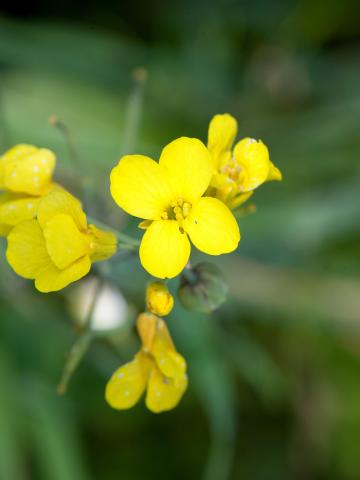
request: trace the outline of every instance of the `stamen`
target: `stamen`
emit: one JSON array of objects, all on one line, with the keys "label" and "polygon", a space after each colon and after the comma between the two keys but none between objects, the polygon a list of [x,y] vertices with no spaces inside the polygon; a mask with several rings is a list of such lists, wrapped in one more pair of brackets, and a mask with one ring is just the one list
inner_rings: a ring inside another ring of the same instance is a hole
[{"label": "stamen", "polygon": [[189,214],[191,210],[192,206],[189,202],[185,202],[180,196],[175,200],[171,201],[168,209],[162,213],[161,218],[165,220],[176,220],[181,224],[184,220]]}]

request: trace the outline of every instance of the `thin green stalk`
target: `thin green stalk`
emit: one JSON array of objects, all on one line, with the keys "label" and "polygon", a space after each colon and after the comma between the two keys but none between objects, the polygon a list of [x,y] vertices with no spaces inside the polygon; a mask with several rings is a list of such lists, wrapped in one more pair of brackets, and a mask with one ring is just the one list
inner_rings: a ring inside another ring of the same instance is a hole
[{"label": "thin green stalk", "polygon": [[129,96],[125,116],[125,127],[122,148],[124,154],[133,153],[136,146],[139,130],[141,120],[144,92],[144,88],[147,78],[147,70],[141,67],[137,67],[133,72],[133,79],[134,81],[133,88]]},{"label": "thin green stalk", "polygon": [[75,341],[70,350],[66,361],[64,367],[61,379],[58,385],[57,390],[60,395],[65,394],[69,383],[73,375],[90,346],[93,340],[94,335],[91,329],[91,321],[103,284],[103,280],[97,278],[97,281],[91,305],[87,314],[84,324],[82,333],[79,338]]},{"label": "thin green stalk", "polygon": [[80,172],[82,172],[80,186],[81,184],[82,195],[86,210],[91,204],[91,191],[92,179],[89,175],[84,175],[83,172],[87,172],[88,170],[87,166],[84,164],[83,160],[78,152],[76,142],[74,137],[67,125],[55,115],[52,115],[49,119],[49,123],[59,131],[63,137],[66,143],[69,155],[70,160],[73,167]]}]

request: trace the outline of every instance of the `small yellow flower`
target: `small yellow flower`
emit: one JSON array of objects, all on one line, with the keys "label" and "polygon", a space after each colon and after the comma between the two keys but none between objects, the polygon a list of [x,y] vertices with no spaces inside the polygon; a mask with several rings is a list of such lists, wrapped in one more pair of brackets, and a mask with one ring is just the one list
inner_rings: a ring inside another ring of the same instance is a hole
[{"label": "small yellow flower", "polygon": [[183,395],[188,385],[185,360],[176,350],[164,321],[151,314],[143,314],[138,317],[137,326],[139,334],[142,341],[142,347],[132,361],[122,366],[114,372],[106,387],[105,396],[111,407],[121,410],[130,408],[135,405],[146,390],[146,405],[148,409],[155,413],[166,411],[176,407]]},{"label": "small yellow flower", "polygon": [[165,284],[161,282],[153,282],[147,287],[146,294],[146,300],[147,308],[154,314],[160,316],[165,316],[169,314],[173,308],[174,304],[174,299]]},{"label": "small yellow flower", "polygon": [[47,149],[41,149],[31,145],[24,145],[20,144],[13,147],[0,157],[0,190],[5,191],[0,196],[0,236],[6,236],[13,226],[24,220],[28,220],[35,217],[40,199],[42,196],[59,187],[52,183],[52,177],[55,166],[56,160],[54,153]]},{"label": "small yellow flower", "polygon": [[146,230],[142,240],[139,253],[142,265],[152,275],[159,278],[172,278],[180,273],[188,261],[191,249],[189,239],[200,250],[211,255],[228,253],[236,249],[240,238],[239,228],[231,211],[218,199],[202,196],[207,189],[213,172],[210,156],[208,151],[200,140],[183,137],[172,142],[163,149],[158,163],[148,157],[140,155],[128,155],[123,157],[111,173],[111,193],[117,204],[129,214],[147,220],[139,225]]},{"label": "small yellow flower", "polygon": [[254,190],[266,181],[275,180],[282,180],[282,175],[279,169],[270,161],[268,149],[260,140],[258,141],[251,138],[245,138],[239,141],[232,151],[232,146],[237,133],[237,121],[230,114],[214,115],[209,125],[208,140],[208,148],[211,154],[214,171],[210,191],[218,198],[223,201],[231,208],[235,208],[245,202],[252,194]]},{"label": "small yellow flower", "polygon": [[88,225],[86,216],[82,209],[81,204],[76,198],[64,191],[54,191],[40,199],[36,219],[26,220],[15,226],[8,235],[7,260],[16,273],[25,278],[35,280],[35,287],[42,292],[56,291],[81,278],[89,272],[92,262],[108,259],[116,252],[116,237],[110,232],[103,231],[92,225]]}]

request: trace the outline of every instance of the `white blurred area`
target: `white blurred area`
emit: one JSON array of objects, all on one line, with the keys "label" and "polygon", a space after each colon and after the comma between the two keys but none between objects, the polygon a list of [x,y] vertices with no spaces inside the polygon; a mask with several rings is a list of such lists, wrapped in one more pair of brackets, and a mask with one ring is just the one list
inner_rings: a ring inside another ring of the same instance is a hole
[{"label": "white blurred area", "polygon": [[115,330],[123,326],[127,320],[129,311],[129,307],[124,297],[118,288],[106,281],[99,280],[97,277],[91,276],[78,283],[72,291],[70,297],[70,310],[76,322],[80,326],[84,326],[89,320],[89,325],[92,331],[97,332],[103,332]]}]

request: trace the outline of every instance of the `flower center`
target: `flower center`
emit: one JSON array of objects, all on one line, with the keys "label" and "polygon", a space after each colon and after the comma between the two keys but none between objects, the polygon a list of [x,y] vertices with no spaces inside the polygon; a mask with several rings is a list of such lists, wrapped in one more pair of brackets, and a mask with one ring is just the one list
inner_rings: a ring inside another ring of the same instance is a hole
[{"label": "flower center", "polygon": [[232,157],[229,162],[224,165],[220,168],[220,172],[224,174],[231,180],[237,183],[239,182],[242,169],[240,165],[236,162],[236,160]]},{"label": "flower center", "polygon": [[180,196],[177,199],[171,202],[169,207],[162,212],[161,218],[164,220],[175,220],[180,223],[189,215],[192,206],[189,202],[185,202]]}]

